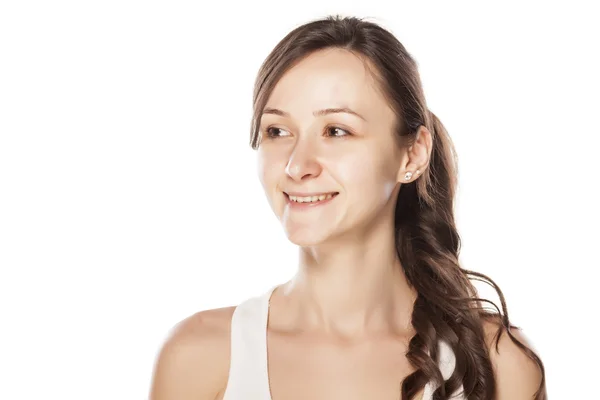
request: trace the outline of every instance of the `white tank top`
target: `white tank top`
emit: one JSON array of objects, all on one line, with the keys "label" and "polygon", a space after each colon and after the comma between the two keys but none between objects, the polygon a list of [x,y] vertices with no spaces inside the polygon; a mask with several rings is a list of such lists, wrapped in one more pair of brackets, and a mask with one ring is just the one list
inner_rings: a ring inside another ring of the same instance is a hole
[{"label": "white tank top", "polygon": [[[248,299],[237,306],[233,313],[231,325],[231,355],[228,381],[223,400],[272,400],[270,392],[267,362],[267,322],[269,311],[270,297],[278,285],[271,288],[264,294]],[[439,345],[440,360],[439,367],[445,380],[451,376],[455,365],[455,357],[450,347],[444,342],[440,340]],[[429,382],[424,389],[422,400],[431,400],[433,392],[436,388],[433,382]],[[450,399],[457,400],[466,400],[461,386]]]}]

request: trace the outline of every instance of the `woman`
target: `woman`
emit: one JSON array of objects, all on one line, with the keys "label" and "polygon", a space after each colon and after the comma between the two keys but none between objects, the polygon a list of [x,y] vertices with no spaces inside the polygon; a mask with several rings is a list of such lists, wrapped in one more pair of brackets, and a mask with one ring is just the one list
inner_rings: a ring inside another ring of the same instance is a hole
[{"label": "woman", "polygon": [[[294,278],[234,307],[202,311],[180,323],[162,349],[157,362],[151,395],[154,400],[179,399],[269,400],[312,399],[546,399],[543,365],[520,333],[510,326],[501,292],[488,277],[461,268],[458,263],[459,239],[452,213],[457,171],[451,142],[441,122],[428,110],[415,61],[392,34],[375,24],[356,18],[329,17],[295,28],[275,48],[262,65],[255,85],[251,146],[258,150],[260,179],[272,209],[281,222],[289,239],[300,248],[299,268]],[[503,313],[486,311],[470,279],[487,281],[495,287],[503,303]]]}]

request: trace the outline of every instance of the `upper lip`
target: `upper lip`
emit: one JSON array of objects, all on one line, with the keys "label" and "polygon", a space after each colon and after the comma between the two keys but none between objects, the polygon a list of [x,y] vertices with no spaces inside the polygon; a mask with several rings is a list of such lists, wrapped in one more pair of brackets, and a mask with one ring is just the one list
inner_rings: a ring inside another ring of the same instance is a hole
[{"label": "upper lip", "polygon": [[308,197],[324,195],[337,193],[339,192],[332,191],[330,192],[315,192],[311,193],[291,192],[283,192],[285,193],[289,196],[302,197]]}]

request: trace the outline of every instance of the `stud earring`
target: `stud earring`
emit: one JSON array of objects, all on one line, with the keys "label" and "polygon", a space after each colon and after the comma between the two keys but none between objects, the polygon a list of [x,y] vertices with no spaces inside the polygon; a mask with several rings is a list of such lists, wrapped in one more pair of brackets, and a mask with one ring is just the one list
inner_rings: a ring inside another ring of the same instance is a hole
[{"label": "stud earring", "polygon": [[418,168],[416,171],[417,176],[419,173],[420,175],[420,171]]},{"label": "stud earring", "polygon": [[408,171],[407,173],[406,171],[405,177],[404,177],[407,181],[411,179],[413,174],[412,172]]}]

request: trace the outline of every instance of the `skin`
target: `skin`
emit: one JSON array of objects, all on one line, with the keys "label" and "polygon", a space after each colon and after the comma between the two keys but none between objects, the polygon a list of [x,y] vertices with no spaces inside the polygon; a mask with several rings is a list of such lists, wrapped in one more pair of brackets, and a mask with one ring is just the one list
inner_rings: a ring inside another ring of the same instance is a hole
[{"label": "skin", "polygon": [[[272,399],[398,399],[400,394],[399,382],[414,370],[405,357],[410,338],[415,335],[410,320],[416,293],[408,284],[395,250],[393,218],[397,194],[402,184],[419,178],[417,172],[426,168],[432,149],[431,133],[423,126],[415,141],[410,148],[400,146],[394,136],[396,117],[361,60],[345,50],[329,49],[311,54],[286,73],[277,84],[265,108],[280,110],[264,113],[261,120],[261,142],[258,152],[259,177],[269,203],[288,237],[300,250],[297,275],[276,289],[271,299],[268,333],[269,375]],[[229,364],[231,318],[235,306],[199,312],[178,324],[162,348],[156,363],[150,399],[221,399],[226,386]],[[541,379],[537,367],[504,334],[500,344],[500,355],[493,351],[491,355],[498,382],[498,399],[531,399]],[[306,210],[291,209],[283,192],[340,193],[328,204]],[[345,112],[314,116],[315,110],[348,107],[362,117]],[[484,326],[491,340],[495,327],[490,323]],[[409,181],[403,177],[408,170],[414,173]]]}]

